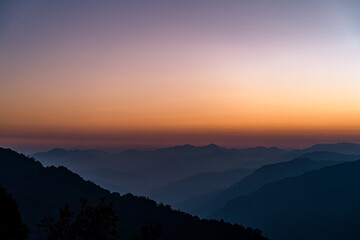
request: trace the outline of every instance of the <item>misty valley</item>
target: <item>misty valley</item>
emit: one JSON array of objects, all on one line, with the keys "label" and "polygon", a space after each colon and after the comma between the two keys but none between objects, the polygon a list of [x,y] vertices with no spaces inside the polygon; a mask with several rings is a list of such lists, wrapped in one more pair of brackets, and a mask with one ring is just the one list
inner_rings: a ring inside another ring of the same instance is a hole
[{"label": "misty valley", "polygon": [[[84,229],[96,229],[95,233],[106,232],[115,234],[101,235],[91,234],[80,239],[263,239],[279,240],[296,239],[356,239],[360,237],[356,220],[360,213],[360,145],[348,143],[318,144],[309,148],[293,150],[260,147],[243,149],[228,149],[212,144],[204,146],[184,145],[148,151],[127,150],[114,153],[95,150],[75,150],[55,149],[26,156],[8,149],[0,149],[0,184],[3,188],[2,209],[9,209],[6,205],[12,199],[18,206],[17,222],[24,230],[24,235],[14,239],[23,239],[27,236],[31,239],[71,239],[74,233]],[[5,213],[0,221],[7,222]],[[16,232],[20,232],[18,225]]]}]

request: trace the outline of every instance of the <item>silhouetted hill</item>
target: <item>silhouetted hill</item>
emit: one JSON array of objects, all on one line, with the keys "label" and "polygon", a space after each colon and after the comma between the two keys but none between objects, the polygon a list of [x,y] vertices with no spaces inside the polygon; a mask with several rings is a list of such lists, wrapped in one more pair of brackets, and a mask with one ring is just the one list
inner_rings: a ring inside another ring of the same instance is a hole
[{"label": "silhouetted hill", "polygon": [[359,159],[360,159],[360,155],[355,155],[345,154],[334,152],[323,151],[321,152],[316,152],[306,153],[300,156],[303,158],[307,158],[312,160],[321,161],[327,160],[334,161],[340,161],[344,162],[349,161],[355,161]]},{"label": "silhouetted hill", "polygon": [[[207,194],[206,195],[197,197],[176,205],[174,206],[191,213],[204,217],[205,217],[211,214],[215,210],[224,206],[227,202],[236,197],[247,194],[261,187],[266,184],[288,177],[298,175],[311,170],[319,169],[323,167],[338,163],[333,161],[316,161],[308,159],[296,159],[290,161],[267,165],[259,168],[239,182],[224,190],[212,195]],[[212,196],[212,198],[208,197]]]},{"label": "silhouetted hill", "polygon": [[317,144],[305,149],[298,150],[294,150],[288,153],[286,157],[294,158],[302,155],[306,153],[319,152],[334,152],[343,154],[356,155],[360,155],[360,144],[348,143],[337,143],[335,144]]},{"label": "silhouetted hill", "polygon": [[108,165],[111,158],[110,154],[102,151],[94,150],[67,150],[59,148],[55,148],[47,152],[41,152],[31,155],[35,158],[41,162],[45,166],[64,166],[68,168],[73,171],[81,171],[92,170],[100,168],[103,168]]},{"label": "silhouetted hill", "polygon": [[226,151],[229,149],[223,148],[214,144],[211,144],[203,146],[195,146],[188,144],[185,145],[175,146],[167,148],[163,148],[154,151],[156,152],[164,154],[168,154],[170,156],[176,155],[193,156],[199,156],[210,153],[214,151]]},{"label": "silhouetted hill", "polygon": [[[244,149],[229,149],[220,147],[214,144],[203,146],[183,145],[149,151],[126,150],[118,153],[109,153],[93,150],[73,150],[55,149],[48,152],[32,155],[47,166],[64,166],[86,178],[112,191],[117,191],[122,193],[129,192],[148,196],[151,192],[155,198],[165,203],[171,203],[175,206],[198,214],[211,213],[209,205],[200,206],[192,203],[208,202],[208,198],[201,199],[205,188],[197,188],[196,177],[188,194],[181,190],[181,184],[173,189],[167,190],[162,195],[161,190],[157,193],[151,191],[172,182],[180,182],[199,173],[208,172],[219,172],[242,168],[255,168],[274,163],[286,161],[296,158],[307,158],[315,160],[333,160],[350,161],[356,159],[358,155],[350,154],[359,152],[359,144],[340,143],[338,144],[318,144],[306,149],[289,151],[282,150],[275,147],[268,148],[264,147],[259,147]],[[210,181],[208,191],[219,190],[219,188],[209,190],[212,184]],[[103,169],[111,169],[111,172],[107,172]],[[195,192],[196,188],[201,191]],[[199,210],[204,207],[205,211]],[[188,202],[185,198],[190,198]]]},{"label": "silhouetted hill", "polygon": [[153,199],[157,201],[167,203],[172,205],[190,198],[196,195],[201,194],[207,193],[213,191],[226,188],[232,185],[232,184],[241,180],[245,177],[253,172],[253,170],[240,168],[241,169],[235,169],[222,172],[214,172],[200,173],[182,180],[168,183],[153,190],[149,195]]},{"label": "silhouetted hill", "polygon": [[17,202],[13,198],[1,185],[0,188],[0,239],[9,240],[24,240],[28,238],[28,234],[29,232],[28,228],[24,223],[20,215]]},{"label": "silhouetted hill", "polygon": [[44,239],[44,232],[36,226],[44,216],[57,216],[60,207],[63,207],[68,202],[72,208],[79,208],[80,202],[80,198],[88,199],[89,203],[93,205],[99,203],[100,199],[104,197],[110,202],[114,204],[114,209],[117,213],[120,219],[119,223],[119,231],[122,239],[127,239],[140,231],[141,227],[150,223],[159,224],[163,227],[163,234],[161,239],[248,239],[256,240],[257,239],[265,239],[251,229],[246,229],[238,225],[230,225],[230,224],[213,220],[203,220],[181,212],[172,210],[169,206],[159,205],[154,201],[141,197],[136,197],[130,194],[121,196],[117,193],[111,193],[88,181],[84,181],[81,177],[75,174],[63,167],[44,167],[38,162],[25,156],[8,149],[0,148],[0,184],[4,186],[14,197],[18,201],[20,212],[30,229],[30,233],[31,239]]},{"label": "silhouetted hill", "polygon": [[[150,151],[142,151],[128,150],[113,154],[100,152],[73,150],[66,151],[62,150],[53,150],[49,152],[33,154],[34,157],[46,165],[63,166],[67,167],[71,170],[78,172],[93,170],[104,168],[116,170],[125,173],[138,175],[145,179],[148,185],[144,192],[160,186],[171,181],[177,181],[194,175],[201,172],[218,172],[238,168],[256,168],[268,162],[281,161],[282,157],[287,151],[276,148],[269,148],[261,147],[245,149],[227,149],[211,144],[210,145],[197,147],[190,145],[178,146]],[[129,191],[132,191],[136,189],[128,189],[119,183],[111,182]],[[93,180],[101,180],[99,179],[90,179]]]},{"label": "silhouetted hill", "polygon": [[286,240],[290,239],[297,240],[312,240],[325,239],[329,240],[350,239],[360,239],[359,223],[360,215],[360,161],[335,165],[318,170],[309,172],[300,176],[288,178],[266,185],[254,192],[246,196],[239,197],[231,201],[223,208],[215,212],[214,217],[220,218],[234,222],[241,222],[252,226],[261,227],[266,235],[275,240]]}]

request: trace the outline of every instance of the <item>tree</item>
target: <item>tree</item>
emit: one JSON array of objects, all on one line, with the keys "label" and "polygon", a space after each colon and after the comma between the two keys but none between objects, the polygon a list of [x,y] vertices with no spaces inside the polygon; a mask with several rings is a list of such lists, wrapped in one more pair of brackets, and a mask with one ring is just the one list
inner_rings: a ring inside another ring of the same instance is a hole
[{"label": "tree", "polygon": [[29,231],[27,227],[23,222],[20,214],[18,209],[18,205],[16,201],[15,201],[10,194],[8,194],[4,188],[0,186],[0,239],[15,240],[24,240],[28,238]]},{"label": "tree", "polygon": [[102,199],[99,205],[94,207],[90,206],[86,200],[81,199],[81,209],[79,213],[70,210],[69,205],[65,205],[65,207],[60,210],[60,216],[57,222],[52,217],[45,217],[38,226],[44,227],[48,233],[47,240],[100,240],[98,239],[107,240],[115,240],[119,238],[117,231],[117,223],[118,219],[111,205],[106,203],[105,199]]},{"label": "tree", "polygon": [[156,240],[160,238],[162,231],[162,227],[158,224],[155,225],[155,227],[152,223],[148,226],[143,226],[141,230],[141,236],[135,236],[134,240]]}]

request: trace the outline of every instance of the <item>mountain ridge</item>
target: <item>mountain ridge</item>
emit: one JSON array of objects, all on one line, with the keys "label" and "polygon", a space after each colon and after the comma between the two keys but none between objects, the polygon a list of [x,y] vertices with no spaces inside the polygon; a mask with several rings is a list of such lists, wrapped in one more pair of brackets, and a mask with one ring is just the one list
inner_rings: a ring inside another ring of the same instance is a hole
[{"label": "mountain ridge", "polygon": [[279,180],[283,178],[302,174],[305,172],[338,163],[334,161],[317,161],[303,158],[299,158],[289,161],[265,165],[257,169],[251,174],[228,188],[217,192],[219,193],[213,195],[211,199],[209,199],[200,195],[197,199],[190,199],[190,201],[198,202],[199,206],[195,206],[195,208],[189,209],[184,208],[183,206],[191,207],[191,204],[186,201],[175,206],[181,209],[205,218],[218,208],[224,206],[227,202],[236,197],[241,195],[245,195],[268,183]]},{"label": "mountain ridge", "polygon": [[321,239],[337,240],[340,239],[358,239],[360,236],[358,229],[358,221],[360,214],[360,159],[359,161],[342,163],[307,172],[301,175],[287,178],[265,185],[257,190],[245,196],[240,196],[228,202],[226,206],[216,211],[212,216],[218,218],[224,219],[232,222],[241,221],[251,226],[261,227],[270,239],[279,240],[293,239],[296,240],[306,239],[310,240]]},{"label": "mountain ridge", "polygon": [[40,239],[44,239],[44,232],[36,226],[44,216],[52,216],[57,217],[59,208],[67,204],[76,209],[80,207],[80,198],[84,198],[88,200],[90,204],[96,204],[104,197],[113,204],[114,209],[117,213],[120,220],[118,225],[121,239],[125,239],[132,238],[135,234],[139,233],[141,227],[147,225],[151,222],[155,224],[160,224],[163,228],[163,234],[161,239],[218,239],[222,237],[226,239],[237,239],[241,238],[255,240],[265,240],[258,232],[252,229],[213,220],[201,220],[198,218],[182,212],[173,210],[168,206],[157,204],[156,202],[144,197],[137,197],[130,194],[121,196],[119,193],[111,193],[89,181],[83,180],[79,175],[74,173],[63,167],[43,167],[41,163],[9,149],[0,148],[0,183],[7,191],[11,192],[19,204],[20,212],[30,229],[30,240]]}]

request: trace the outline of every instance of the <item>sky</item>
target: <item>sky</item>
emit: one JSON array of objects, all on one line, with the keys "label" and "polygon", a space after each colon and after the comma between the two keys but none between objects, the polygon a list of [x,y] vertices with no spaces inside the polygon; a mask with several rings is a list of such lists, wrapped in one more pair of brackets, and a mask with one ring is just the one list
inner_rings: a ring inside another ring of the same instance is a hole
[{"label": "sky", "polygon": [[4,1],[0,1],[0,145],[28,152],[49,149],[54,147],[111,149],[132,148],[146,149],[179,144],[203,145],[213,143],[228,147],[277,146],[285,148],[298,148],[321,142],[360,142],[360,2],[356,0],[224,0],[142,1],[138,0],[120,1],[71,0],[53,1]]}]

